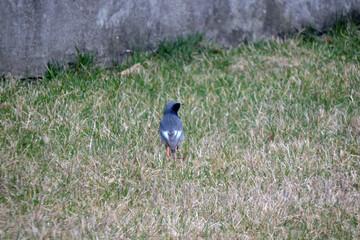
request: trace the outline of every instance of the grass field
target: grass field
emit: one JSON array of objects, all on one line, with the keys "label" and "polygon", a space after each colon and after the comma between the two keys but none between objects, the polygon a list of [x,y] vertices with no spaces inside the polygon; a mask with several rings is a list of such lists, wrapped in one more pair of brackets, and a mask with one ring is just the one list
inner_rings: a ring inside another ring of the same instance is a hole
[{"label": "grass field", "polygon": [[[200,36],[181,38],[175,43],[163,42],[156,53],[136,54],[125,64],[109,69],[94,65],[92,56],[79,53],[78,62],[70,67],[49,67],[49,72],[42,81],[28,82],[6,77],[0,84],[0,239],[146,239],[150,238],[175,239],[220,239],[360,239],[360,28],[352,23],[345,23],[322,35],[306,31],[290,39],[244,43],[235,48],[227,49],[202,41]],[[166,153],[158,135],[158,127],[166,103],[173,99],[186,104],[178,111],[184,125],[185,139],[179,153],[185,160],[166,159]],[[126,75],[119,73],[136,63],[141,63],[143,70]]]}]

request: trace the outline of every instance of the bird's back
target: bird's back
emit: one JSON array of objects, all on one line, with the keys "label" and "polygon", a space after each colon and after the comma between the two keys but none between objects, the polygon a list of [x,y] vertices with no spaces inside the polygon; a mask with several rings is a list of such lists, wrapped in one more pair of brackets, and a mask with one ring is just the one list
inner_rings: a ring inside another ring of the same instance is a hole
[{"label": "bird's back", "polygon": [[184,137],[183,132],[183,128],[182,123],[180,119],[177,115],[173,114],[165,114],[163,118],[160,123],[159,130],[160,136],[163,143],[168,144],[171,148],[173,150],[183,141]]}]

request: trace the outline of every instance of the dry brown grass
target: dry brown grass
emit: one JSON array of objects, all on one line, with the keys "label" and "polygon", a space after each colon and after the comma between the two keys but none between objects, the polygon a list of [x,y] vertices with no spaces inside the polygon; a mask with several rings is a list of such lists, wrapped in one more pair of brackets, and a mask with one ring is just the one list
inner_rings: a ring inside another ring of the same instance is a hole
[{"label": "dry brown grass", "polygon": [[[208,49],[193,53],[192,61],[180,61],[176,58],[164,60],[158,56],[143,58],[143,72],[122,76],[118,70],[111,71],[91,66],[79,71],[64,71],[55,78],[36,85],[22,84],[10,80],[1,83],[0,122],[0,239],[137,239],[141,238],[228,239],[359,239],[360,205],[360,105],[359,63],[356,57],[338,57],[326,42],[309,43],[298,40],[288,40],[283,42],[268,42],[212,52]],[[157,130],[164,106],[170,98],[185,102],[179,113],[184,123],[186,138],[179,154],[186,157],[184,161],[165,158],[165,150],[160,141]],[[331,45],[343,40],[334,37]]]}]

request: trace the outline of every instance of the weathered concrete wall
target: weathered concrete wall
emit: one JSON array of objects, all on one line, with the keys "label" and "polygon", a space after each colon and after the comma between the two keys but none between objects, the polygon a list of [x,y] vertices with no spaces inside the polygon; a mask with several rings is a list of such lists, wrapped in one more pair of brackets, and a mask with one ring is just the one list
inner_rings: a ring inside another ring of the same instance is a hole
[{"label": "weathered concrete wall", "polygon": [[353,12],[360,12],[360,0],[175,0],[171,1],[149,0],[64,0],[60,1],[40,0],[0,0],[0,74],[6,74],[10,72],[15,75],[38,75],[44,72],[46,63],[54,60],[60,63],[65,63],[73,59],[76,52],[75,47],[88,50],[96,53],[98,61],[108,65],[114,61],[119,61],[126,49],[150,49],[155,47],[159,41],[166,37],[172,37],[197,31],[204,34],[206,38],[225,45],[235,45],[245,38],[252,39],[266,38],[281,33],[286,33],[310,25],[316,28],[322,28],[338,17]]}]

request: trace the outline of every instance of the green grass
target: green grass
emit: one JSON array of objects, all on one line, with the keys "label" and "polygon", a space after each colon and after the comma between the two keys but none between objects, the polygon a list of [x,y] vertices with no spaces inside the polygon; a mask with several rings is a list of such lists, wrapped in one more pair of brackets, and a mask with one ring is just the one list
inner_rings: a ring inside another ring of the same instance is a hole
[{"label": "green grass", "polygon": [[[78,62],[69,68],[49,64],[47,76],[40,83],[26,83],[10,78],[0,82],[0,239],[98,239],[199,238],[228,239],[359,239],[360,203],[360,28],[350,22],[331,30],[325,35],[300,35],[291,39],[244,43],[235,48],[227,49],[205,43],[200,36],[181,38],[175,43],[163,41],[156,53],[136,55],[125,64],[113,69],[106,69],[93,64],[95,58],[79,53]],[[186,104],[178,111],[183,122],[186,137],[179,154],[186,160],[166,159],[158,134],[158,126],[166,103],[173,98]],[[120,71],[138,62],[145,68],[139,73],[121,76]]]}]

